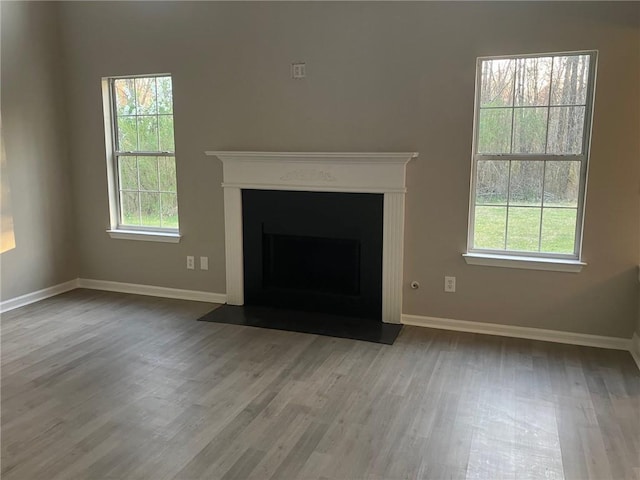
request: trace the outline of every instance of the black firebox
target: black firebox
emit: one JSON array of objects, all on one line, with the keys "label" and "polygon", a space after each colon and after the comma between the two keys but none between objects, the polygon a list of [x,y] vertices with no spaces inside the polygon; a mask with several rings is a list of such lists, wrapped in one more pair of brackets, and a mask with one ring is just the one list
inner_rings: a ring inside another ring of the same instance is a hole
[{"label": "black firebox", "polygon": [[264,306],[322,312],[381,321],[382,285],[383,194],[354,193],[242,190],[245,305]]}]

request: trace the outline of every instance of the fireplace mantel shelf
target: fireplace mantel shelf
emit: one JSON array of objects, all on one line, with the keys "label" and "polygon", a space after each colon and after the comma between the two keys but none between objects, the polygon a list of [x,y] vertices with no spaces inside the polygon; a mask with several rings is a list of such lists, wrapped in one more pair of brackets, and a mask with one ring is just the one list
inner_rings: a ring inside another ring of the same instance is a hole
[{"label": "fireplace mantel shelf", "polygon": [[405,164],[410,160],[418,156],[418,152],[307,152],[266,152],[244,151],[205,151],[206,156],[215,156],[224,161],[242,160],[243,161],[271,161],[275,160],[285,162],[298,162],[311,163],[319,161],[334,163],[342,163],[346,162],[357,163],[398,163]]},{"label": "fireplace mantel shelf", "polygon": [[223,164],[223,182],[224,194],[227,303],[234,305],[244,305],[242,206],[242,189],[377,193],[384,194],[383,232],[382,321],[390,323],[400,323],[402,307],[403,273],[404,213],[406,166],[409,161],[419,155],[415,152],[370,153],[362,152],[270,152],[206,151],[205,155],[219,158]]},{"label": "fireplace mantel shelf", "polygon": [[414,152],[369,153],[363,152],[253,152],[231,151],[206,151],[205,155],[219,158],[223,164],[223,188],[249,188],[254,189],[326,191],[381,193],[405,193],[405,169],[408,162],[419,155]]}]

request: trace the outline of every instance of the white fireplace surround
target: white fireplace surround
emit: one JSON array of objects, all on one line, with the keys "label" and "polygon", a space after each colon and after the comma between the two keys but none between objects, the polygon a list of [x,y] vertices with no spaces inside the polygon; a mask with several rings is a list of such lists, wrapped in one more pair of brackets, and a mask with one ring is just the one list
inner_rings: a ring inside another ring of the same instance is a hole
[{"label": "white fireplace surround", "polygon": [[223,179],[225,224],[226,290],[227,303],[233,305],[244,305],[242,206],[241,189],[341,192],[376,193],[384,194],[382,298],[382,321],[389,323],[401,323],[402,305],[404,222],[405,171],[407,162],[419,155],[415,152],[403,153],[275,152],[206,151],[206,155],[218,157],[223,162]]}]

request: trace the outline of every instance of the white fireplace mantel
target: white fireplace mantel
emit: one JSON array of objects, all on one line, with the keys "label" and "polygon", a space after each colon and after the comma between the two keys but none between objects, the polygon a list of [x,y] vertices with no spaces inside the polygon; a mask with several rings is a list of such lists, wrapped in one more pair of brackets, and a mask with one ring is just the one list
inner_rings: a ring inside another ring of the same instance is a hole
[{"label": "white fireplace mantel", "polygon": [[406,165],[417,153],[272,152],[206,151],[205,155],[218,157],[223,162],[223,175],[224,201],[227,303],[241,306],[244,302],[242,207],[241,189],[284,190],[375,193],[384,194],[383,242],[382,321],[390,323],[400,323],[402,308],[404,218],[405,173]]}]

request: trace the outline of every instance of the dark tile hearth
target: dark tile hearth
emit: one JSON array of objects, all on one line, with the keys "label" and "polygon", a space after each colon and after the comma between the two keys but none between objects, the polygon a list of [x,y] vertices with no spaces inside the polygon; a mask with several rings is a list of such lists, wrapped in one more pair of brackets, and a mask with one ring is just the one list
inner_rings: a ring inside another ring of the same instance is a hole
[{"label": "dark tile hearth", "polygon": [[197,320],[204,321],[248,326],[305,333],[351,339],[383,344],[392,345],[400,332],[402,325],[384,323],[379,321],[369,320],[323,313],[307,312],[257,306],[240,306],[222,305]]}]

